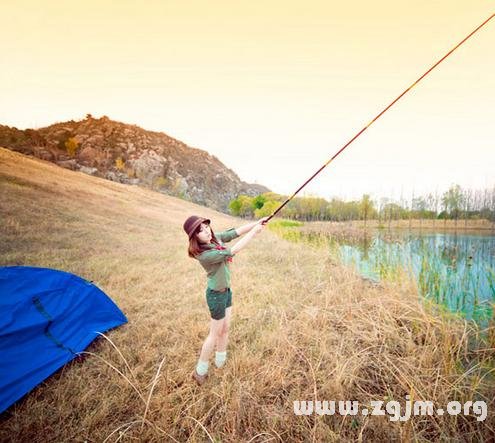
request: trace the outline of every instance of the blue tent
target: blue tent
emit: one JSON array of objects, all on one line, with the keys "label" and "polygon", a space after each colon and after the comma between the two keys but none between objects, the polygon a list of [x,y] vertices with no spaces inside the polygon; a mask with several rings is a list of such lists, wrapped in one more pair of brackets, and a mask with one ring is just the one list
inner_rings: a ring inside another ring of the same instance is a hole
[{"label": "blue tent", "polygon": [[15,266],[11,267],[0,267],[0,412],[2,412],[65,364],[73,359],[82,351],[101,333],[127,322],[127,318],[107,295],[91,283],[70,273],[44,268]]}]

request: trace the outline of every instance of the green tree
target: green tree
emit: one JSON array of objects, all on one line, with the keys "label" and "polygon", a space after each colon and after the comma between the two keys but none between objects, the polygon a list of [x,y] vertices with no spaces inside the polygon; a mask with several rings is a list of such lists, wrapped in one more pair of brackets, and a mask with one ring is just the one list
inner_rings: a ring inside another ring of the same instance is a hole
[{"label": "green tree", "polygon": [[253,210],[260,209],[262,208],[265,203],[267,199],[266,198],[262,193],[254,198],[252,202],[253,206]]},{"label": "green tree", "polygon": [[229,204],[229,208],[232,214],[238,216],[245,217],[253,215],[253,198],[247,195],[240,194],[236,199],[232,200]]},{"label": "green tree", "polygon": [[366,194],[364,194],[360,202],[359,201],[359,206],[360,218],[364,218],[364,225],[366,228],[366,223],[368,219],[369,218],[375,213],[376,213],[373,203],[370,197],[370,195]]},{"label": "green tree", "polygon": [[341,221],[345,220],[345,207],[346,203],[342,199],[336,198],[332,198],[326,209],[325,218],[332,221]]},{"label": "green tree", "polygon": [[283,202],[289,197],[284,195],[283,195],[272,192],[267,192],[262,194],[266,201],[270,200],[275,201],[282,203]]},{"label": "green tree", "polygon": [[280,205],[280,203],[276,201],[266,201],[262,207],[255,210],[253,215],[257,218],[265,217],[266,216],[270,216]]},{"label": "green tree", "polygon": [[230,201],[229,205],[229,209],[232,215],[237,216],[239,216],[241,207],[241,203],[239,199],[237,198],[235,199]]},{"label": "green tree", "polygon": [[252,205],[253,198],[247,195],[241,195],[238,197],[240,200],[241,205],[240,207],[240,211],[239,216],[244,217],[252,216],[253,212],[253,203]]},{"label": "green tree", "polygon": [[461,187],[458,185],[453,185],[443,194],[442,201],[444,208],[448,211],[451,218],[453,218],[457,221],[461,209],[464,204],[464,196]]},{"label": "green tree", "polygon": [[388,218],[389,228],[392,219],[397,220],[405,218],[408,212],[398,204],[393,202],[390,202],[383,205],[382,212],[385,222]]}]

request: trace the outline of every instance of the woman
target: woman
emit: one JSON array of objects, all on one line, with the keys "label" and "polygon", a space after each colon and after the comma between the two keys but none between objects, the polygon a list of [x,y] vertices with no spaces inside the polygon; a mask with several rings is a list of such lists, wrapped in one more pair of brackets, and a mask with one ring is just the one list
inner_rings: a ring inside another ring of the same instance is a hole
[{"label": "woman", "polygon": [[[207,274],[207,280],[206,299],[211,318],[210,325],[210,331],[203,344],[197,365],[192,375],[198,384],[204,384],[208,374],[209,359],[216,347],[215,364],[219,369],[225,364],[227,343],[232,309],[232,291],[230,285],[230,271],[229,264],[236,253],[246,246],[252,238],[264,228],[265,217],[255,222],[236,228],[232,228],[215,234],[211,228],[209,219],[191,215],[184,223],[183,227],[189,238],[188,255],[201,263]],[[228,242],[244,234],[247,234],[231,248],[225,247],[223,242]]]}]

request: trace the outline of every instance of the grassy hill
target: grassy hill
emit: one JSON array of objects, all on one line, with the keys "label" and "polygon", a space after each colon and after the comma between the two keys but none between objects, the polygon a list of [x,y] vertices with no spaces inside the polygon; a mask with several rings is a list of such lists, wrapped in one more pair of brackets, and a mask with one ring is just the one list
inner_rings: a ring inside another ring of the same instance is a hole
[{"label": "grassy hill", "polygon": [[[495,428],[493,390],[494,330],[485,331],[492,342],[475,344],[478,331],[452,315],[419,303],[413,283],[370,285],[349,269],[341,266],[328,252],[284,241],[267,229],[235,257],[232,267],[233,313],[226,367],[219,371],[212,365],[208,382],[199,388],[190,377],[209,327],[209,315],[204,297],[206,278],[200,264],[186,256],[187,241],[181,225],[187,216],[196,214],[211,218],[214,231],[242,225],[245,221],[169,196],[63,169],[49,163],[0,148],[0,265],[29,265],[55,268],[78,274],[103,289],[126,314],[130,322],[94,342],[86,351],[90,353],[66,366],[3,414],[0,419],[0,441],[226,441],[375,441],[397,439],[478,441],[489,437]],[[414,400],[430,400],[444,409],[448,401],[487,400],[488,418],[479,422],[474,415],[412,417],[406,421],[390,421],[388,416],[297,416],[293,411],[294,400],[355,400],[368,407],[373,400],[397,400],[404,407],[406,394]]]}]

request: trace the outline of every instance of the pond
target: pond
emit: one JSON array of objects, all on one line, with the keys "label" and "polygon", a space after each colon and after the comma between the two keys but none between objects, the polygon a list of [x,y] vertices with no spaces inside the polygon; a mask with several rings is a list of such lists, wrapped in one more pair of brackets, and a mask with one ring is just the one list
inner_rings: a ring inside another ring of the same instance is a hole
[{"label": "pond", "polygon": [[376,280],[390,277],[399,269],[406,269],[417,281],[419,290],[422,295],[447,306],[450,310],[463,313],[467,318],[481,321],[489,319],[493,314],[493,304],[495,300],[495,234],[433,233],[414,233],[407,231],[393,234],[400,237],[399,241],[386,240],[384,232],[377,231],[371,239],[365,239],[359,244],[345,244],[342,240],[339,244],[341,258],[344,264],[352,264],[365,277]]},{"label": "pond", "polygon": [[461,313],[468,319],[472,319],[484,326],[489,319],[494,318],[495,296],[495,236],[493,231],[456,231],[458,232],[397,229],[377,229],[365,231],[340,232],[338,228],[333,234],[330,227],[322,225],[304,230],[304,223],[288,220],[276,220],[269,228],[285,239],[296,242],[304,242],[329,249],[331,254],[339,256],[343,264],[354,266],[363,277],[372,280],[396,280],[404,277],[404,271],[417,282],[418,289],[421,295],[445,306],[452,311]]}]

